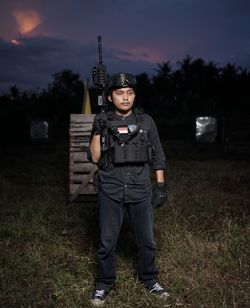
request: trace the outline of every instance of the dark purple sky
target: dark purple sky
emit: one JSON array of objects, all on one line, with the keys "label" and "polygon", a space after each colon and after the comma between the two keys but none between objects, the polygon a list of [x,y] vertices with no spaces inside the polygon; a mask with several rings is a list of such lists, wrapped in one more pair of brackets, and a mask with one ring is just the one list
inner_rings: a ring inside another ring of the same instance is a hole
[{"label": "dark purple sky", "polygon": [[79,74],[82,79],[91,78],[91,68],[98,62],[97,47],[97,35],[102,36],[104,62],[107,66],[108,73],[113,73],[119,71],[126,71],[136,74],[146,72],[151,76],[157,68],[157,64],[169,61],[174,65],[188,55],[195,59],[200,57],[207,61],[214,61],[218,66],[222,66],[229,62],[250,69],[250,0],[134,0],[128,1],[115,0],[0,0],[0,93],[5,92],[12,85],[16,84],[20,90],[46,88],[53,79],[51,75],[64,69],[70,69]]}]

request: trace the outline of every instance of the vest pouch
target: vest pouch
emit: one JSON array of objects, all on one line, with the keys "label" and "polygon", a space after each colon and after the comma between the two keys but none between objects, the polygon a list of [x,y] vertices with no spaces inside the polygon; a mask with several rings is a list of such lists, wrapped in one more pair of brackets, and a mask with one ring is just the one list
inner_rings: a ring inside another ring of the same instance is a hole
[{"label": "vest pouch", "polygon": [[122,164],[126,163],[126,154],[125,145],[121,145],[115,144],[114,149],[114,163],[117,164]]},{"label": "vest pouch", "polygon": [[144,163],[149,161],[149,158],[148,147],[144,145],[136,145],[132,144],[126,145],[121,145],[115,144],[114,149],[114,162],[115,164],[134,163]]},{"label": "vest pouch", "polygon": [[148,162],[148,150],[146,146],[144,145],[138,145],[130,144],[126,146],[126,161],[129,163],[143,163]]}]

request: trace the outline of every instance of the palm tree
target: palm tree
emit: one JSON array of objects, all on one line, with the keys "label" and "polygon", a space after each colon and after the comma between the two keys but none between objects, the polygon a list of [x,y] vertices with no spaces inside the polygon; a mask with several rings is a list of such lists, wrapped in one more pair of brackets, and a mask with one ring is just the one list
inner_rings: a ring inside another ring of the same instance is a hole
[{"label": "palm tree", "polygon": [[145,72],[141,74],[136,76],[137,83],[137,87],[136,91],[137,95],[136,101],[136,105],[139,106],[144,107],[142,108],[146,110],[144,111],[151,113],[154,111],[153,98],[152,89],[152,85],[148,75]]},{"label": "palm tree", "polygon": [[156,69],[157,73],[157,75],[153,77],[154,95],[155,103],[156,101],[155,110],[158,114],[159,113],[165,112],[165,115],[168,115],[170,111],[173,98],[173,94],[172,73],[172,67],[169,60],[166,62],[161,63],[163,64],[158,64],[158,68]]},{"label": "palm tree", "polygon": [[20,97],[20,92],[16,85],[14,85],[10,87],[11,96],[10,94],[10,96],[12,100],[17,101]]}]

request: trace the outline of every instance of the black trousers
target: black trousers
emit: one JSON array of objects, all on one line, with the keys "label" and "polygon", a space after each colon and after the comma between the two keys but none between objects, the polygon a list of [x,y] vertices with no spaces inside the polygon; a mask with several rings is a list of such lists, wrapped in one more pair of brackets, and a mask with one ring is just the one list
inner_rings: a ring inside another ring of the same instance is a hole
[{"label": "black trousers", "polygon": [[146,200],[139,202],[127,203],[115,201],[99,191],[99,211],[100,233],[100,241],[98,253],[98,271],[96,279],[96,289],[102,289],[109,291],[116,278],[116,246],[119,235],[124,217],[125,210],[127,209],[134,233],[137,250],[137,269],[139,278],[146,286],[151,284],[158,277],[158,270],[155,264],[155,253],[156,249],[153,234],[153,209],[150,195]]}]

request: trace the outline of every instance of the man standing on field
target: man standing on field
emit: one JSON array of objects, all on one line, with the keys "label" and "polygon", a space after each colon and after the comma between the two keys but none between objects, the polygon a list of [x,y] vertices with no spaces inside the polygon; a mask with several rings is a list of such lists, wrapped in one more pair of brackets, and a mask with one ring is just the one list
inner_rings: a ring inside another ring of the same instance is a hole
[{"label": "man standing on field", "polygon": [[156,183],[154,193],[154,207],[161,207],[167,199],[167,193],[165,175],[165,157],[154,120],[148,115],[142,111],[134,108],[136,85],[136,80],[134,76],[128,73],[119,73],[112,76],[108,81],[107,94],[109,102],[113,104],[114,111],[107,113],[101,112],[95,116],[89,148],[90,160],[98,165],[99,169],[98,175],[99,189],[98,197],[99,203],[100,235],[100,243],[98,253],[98,270],[95,287],[91,300],[93,304],[98,306],[103,304],[116,278],[115,250],[125,211],[127,209],[133,228],[137,249],[137,268],[139,279],[149,292],[163,298],[169,297],[169,291],[159,283],[158,278],[159,272],[155,264],[155,255],[156,249],[153,232],[152,185],[150,175],[150,165],[155,173]]}]

